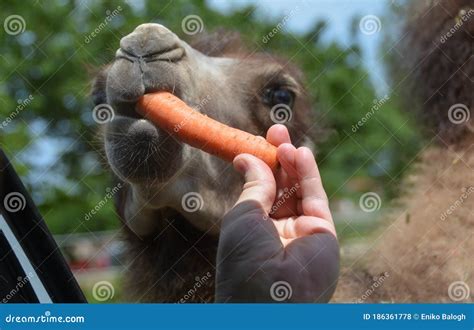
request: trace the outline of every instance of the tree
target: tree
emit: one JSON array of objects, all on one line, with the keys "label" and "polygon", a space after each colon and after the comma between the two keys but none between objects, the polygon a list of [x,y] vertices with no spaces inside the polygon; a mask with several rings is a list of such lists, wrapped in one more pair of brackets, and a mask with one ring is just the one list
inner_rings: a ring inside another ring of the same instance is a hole
[{"label": "tree", "polygon": [[[182,19],[188,15],[197,15],[203,22],[205,31],[212,31],[219,27],[239,31],[251,49],[275,52],[286,56],[302,67],[307,79],[309,91],[316,101],[319,118],[330,128],[328,138],[320,143],[318,158],[329,196],[333,198],[358,198],[361,192],[368,189],[393,194],[392,182],[403,172],[406,161],[416,150],[417,134],[407,116],[398,111],[395,102],[396,95],[389,95],[387,100],[373,112],[374,101],[380,102],[360,61],[360,52],[357,43],[346,49],[335,43],[325,44],[319,39],[326,26],[325,22],[315,22],[314,29],[303,35],[293,35],[285,31],[285,17],[275,21],[265,21],[256,16],[252,6],[224,15],[213,10],[203,1],[174,1],[172,5],[156,1],[138,2],[80,2],[70,1],[26,2],[7,0],[0,4],[5,33],[0,35],[0,69],[2,81],[0,89],[0,119],[9,121],[5,125],[1,124],[0,146],[4,149],[23,178],[53,232],[62,233],[110,229],[118,225],[112,202],[106,198],[107,188],[112,189],[108,173],[104,168],[106,161],[100,154],[100,137],[97,133],[97,125],[92,118],[92,104],[88,97],[92,72],[112,59],[121,38],[142,22],[157,22],[165,25],[182,36]],[[20,27],[15,31],[15,25],[8,26],[12,21]],[[90,216],[100,202],[101,208]],[[274,36],[265,40],[271,31]],[[356,124],[365,118],[363,125]]]}]

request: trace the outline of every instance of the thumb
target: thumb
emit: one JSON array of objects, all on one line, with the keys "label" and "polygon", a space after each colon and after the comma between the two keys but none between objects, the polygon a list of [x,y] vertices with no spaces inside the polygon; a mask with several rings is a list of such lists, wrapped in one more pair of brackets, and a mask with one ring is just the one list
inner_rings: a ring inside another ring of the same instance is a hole
[{"label": "thumb", "polygon": [[241,154],[234,158],[233,164],[235,169],[244,175],[245,183],[241,194],[236,203],[236,205],[246,201],[252,200],[258,202],[266,213],[268,213],[273,205],[276,194],[276,184],[274,176],[270,168],[261,160],[249,154]]}]

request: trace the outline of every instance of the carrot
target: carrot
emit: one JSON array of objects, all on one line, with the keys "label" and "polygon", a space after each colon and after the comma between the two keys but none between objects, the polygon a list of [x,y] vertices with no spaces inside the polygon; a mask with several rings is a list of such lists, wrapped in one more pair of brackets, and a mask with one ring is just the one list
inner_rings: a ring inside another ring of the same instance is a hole
[{"label": "carrot", "polygon": [[198,112],[190,107],[180,99],[172,94],[167,92],[158,92],[151,94],[146,94],[139,99],[137,106],[137,111],[162,129],[170,134],[175,136],[181,141],[230,162],[238,155],[244,153],[251,154],[259,158],[263,161],[273,170],[278,169],[277,152],[277,148],[262,138],[249,133],[226,125]]}]

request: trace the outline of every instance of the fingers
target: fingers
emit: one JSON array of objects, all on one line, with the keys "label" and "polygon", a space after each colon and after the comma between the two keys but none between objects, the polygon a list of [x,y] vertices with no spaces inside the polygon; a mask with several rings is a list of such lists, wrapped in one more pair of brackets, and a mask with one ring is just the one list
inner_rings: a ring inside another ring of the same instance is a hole
[{"label": "fingers", "polygon": [[291,217],[284,221],[274,221],[275,226],[279,234],[282,238],[290,240],[315,234],[324,233],[329,233],[336,237],[337,237],[335,229],[331,222],[323,219],[310,216],[301,216],[299,217]]},{"label": "fingers", "polygon": [[329,209],[328,200],[322,182],[317,164],[311,151],[307,147],[302,147],[296,150],[295,160],[296,172],[300,186],[301,194],[301,202],[304,215],[314,216],[333,221]]},{"label": "fingers", "polygon": [[300,201],[297,206],[298,213],[305,215],[317,217],[328,220],[332,220],[327,198],[316,162],[312,153],[307,147],[301,147],[297,149],[293,146],[285,143],[279,146],[277,151],[277,155],[281,165],[295,185],[298,188],[296,193]]},{"label": "fingers", "polygon": [[[288,191],[290,187],[294,186],[294,183],[282,166],[275,174],[275,177],[277,185],[277,191],[276,198],[283,204],[278,207],[273,209],[269,216],[277,218],[286,217],[296,215],[296,195],[289,198],[284,198],[282,201],[280,197]],[[291,146],[291,140],[287,128],[283,125],[278,124],[271,126],[267,133],[267,141],[276,146],[286,145]],[[287,149],[283,148],[283,153],[285,153]],[[278,160],[281,164],[281,159]]]},{"label": "fingers", "polygon": [[327,199],[327,197],[323,187],[319,171],[314,157],[312,153],[309,149],[305,147],[301,147],[296,150],[295,161],[296,173],[300,182],[302,186],[302,197],[316,197],[320,199]]},{"label": "fingers", "polygon": [[277,156],[280,163],[282,167],[286,172],[291,179],[297,179],[296,166],[295,160],[296,158],[296,148],[292,144],[288,143],[284,143],[278,146],[277,152]]},{"label": "fingers", "polygon": [[266,138],[268,142],[276,146],[279,146],[280,144],[287,143],[291,143],[291,141],[290,136],[288,130],[285,126],[280,124],[276,124],[276,125],[271,126],[267,132],[267,134]]},{"label": "fingers", "polygon": [[255,201],[259,203],[265,212],[269,212],[275,199],[276,191],[276,183],[271,169],[261,160],[249,154],[241,154],[234,159],[233,164],[235,169],[244,175],[245,183],[241,194],[236,203],[236,205],[245,201]]}]

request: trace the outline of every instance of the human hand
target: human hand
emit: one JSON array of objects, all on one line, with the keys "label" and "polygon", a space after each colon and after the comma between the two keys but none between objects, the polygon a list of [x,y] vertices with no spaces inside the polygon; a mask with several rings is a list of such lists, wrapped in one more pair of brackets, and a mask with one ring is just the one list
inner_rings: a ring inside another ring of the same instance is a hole
[{"label": "human hand", "polygon": [[274,125],[268,131],[267,140],[278,147],[277,156],[282,167],[274,174],[265,163],[253,156],[246,154],[239,155],[234,160],[234,167],[245,176],[243,191],[233,208],[225,217],[222,225],[217,258],[217,276],[216,301],[279,301],[318,302],[328,301],[334,292],[339,270],[339,251],[336,233],[327,198],[314,157],[310,149],[303,147],[296,149],[291,143],[288,131],[284,125]]}]

